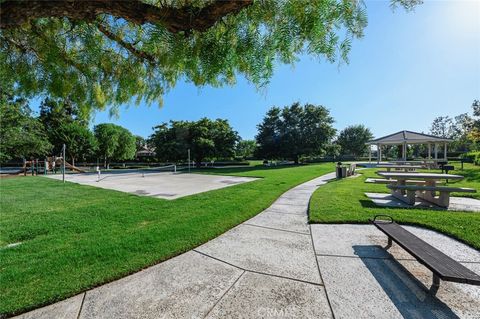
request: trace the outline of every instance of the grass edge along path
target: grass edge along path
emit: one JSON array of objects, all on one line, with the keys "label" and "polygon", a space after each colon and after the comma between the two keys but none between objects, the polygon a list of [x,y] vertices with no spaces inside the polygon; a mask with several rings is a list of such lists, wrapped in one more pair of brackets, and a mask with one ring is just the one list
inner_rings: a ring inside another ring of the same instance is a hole
[{"label": "grass edge along path", "polygon": [[[0,317],[20,313],[62,300],[92,288],[120,278],[188,251],[216,237],[269,207],[282,193],[295,186],[334,170],[333,164],[321,164],[290,167],[267,168],[262,166],[210,170],[214,174],[261,177],[259,180],[221,189],[180,198],[172,201],[140,196],[71,183],[66,183],[42,177],[22,177],[0,180],[0,261]],[[10,243],[23,242],[16,247],[4,248]]]},{"label": "grass edge along path", "polygon": [[[378,214],[386,214],[392,216],[394,220],[402,224],[418,226],[441,232],[473,247],[480,251],[480,213],[406,208],[396,208],[378,207],[364,194],[365,192],[382,193],[388,193],[387,186],[363,182],[369,177],[379,177],[375,173],[376,169],[359,170],[360,177],[332,181],[318,189],[311,197],[309,220],[310,224],[321,223],[349,223],[364,224],[368,223],[368,219]],[[465,170],[450,173],[472,177],[450,185],[452,185],[477,189],[477,194],[473,194],[478,198],[480,190],[480,167],[473,167],[473,165],[466,165]],[[462,193],[453,196],[466,196]]]}]

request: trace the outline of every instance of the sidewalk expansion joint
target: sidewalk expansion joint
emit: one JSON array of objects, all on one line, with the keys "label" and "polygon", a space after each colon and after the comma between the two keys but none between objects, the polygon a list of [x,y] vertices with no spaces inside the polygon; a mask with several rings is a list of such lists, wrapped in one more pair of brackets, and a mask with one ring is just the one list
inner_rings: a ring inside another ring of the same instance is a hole
[{"label": "sidewalk expansion joint", "polygon": [[214,304],[210,309],[205,315],[203,318],[207,318],[208,316],[213,310],[217,305],[228,293],[235,285],[245,273],[245,269],[232,284],[220,297]]},{"label": "sidewalk expansion joint", "polygon": [[277,210],[271,209],[267,209],[262,212],[270,212],[280,214],[284,214],[300,216],[306,216],[306,212],[304,213],[294,213],[282,212]]},{"label": "sidewalk expansion joint", "polygon": [[78,314],[77,315],[77,319],[79,319],[81,314],[81,312],[83,308],[84,302],[86,297],[87,291],[83,293],[83,296],[80,307],[79,308]]},{"label": "sidewalk expansion joint", "polygon": [[317,268],[319,275],[324,287],[325,292],[325,296],[326,296],[329,308],[330,308],[333,319],[335,319],[335,315],[330,299],[328,295],[328,292],[325,281],[323,279],[321,272],[320,266],[316,255],[315,246],[312,232],[311,227],[309,224],[310,231],[310,235],[311,243]]},{"label": "sidewalk expansion joint", "polygon": [[292,230],[281,229],[265,226],[256,225],[247,223],[243,223],[243,225],[255,227],[267,229],[281,231],[286,232],[303,235],[309,235],[309,233],[305,232],[292,231]]},{"label": "sidewalk expansion joint", "polygon": [[206,257],[208,257],[236,268],[245,271],[243,272],[247,272],[268,276],[300,282],[317,286],[324,286],[324,284],[322,283],[318,283],[289,277],[268,273],[263,272],[249,269],[243,268],[223,260],[204,253],[196,250],[192,250]]}]

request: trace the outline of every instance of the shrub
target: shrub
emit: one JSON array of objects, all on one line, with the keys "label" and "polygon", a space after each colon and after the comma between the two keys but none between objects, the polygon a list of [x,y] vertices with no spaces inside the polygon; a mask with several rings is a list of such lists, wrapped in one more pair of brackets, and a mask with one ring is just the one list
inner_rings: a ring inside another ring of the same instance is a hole
[{"label": "shrub", "polygon": [[480,151],[473,151],[475,152],[470,152],[463,154],[462,154],[461,158],[468,162],[474,163],[476,165],[480,165]]}]

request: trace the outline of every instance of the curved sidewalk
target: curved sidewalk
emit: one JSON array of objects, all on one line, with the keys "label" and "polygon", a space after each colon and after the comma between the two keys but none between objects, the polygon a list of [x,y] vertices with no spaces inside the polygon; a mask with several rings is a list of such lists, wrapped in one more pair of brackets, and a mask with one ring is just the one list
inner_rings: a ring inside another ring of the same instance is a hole
[{"label": "curved sidewalk", "polygon": [[[438,318],[474,318],[480,311],[480,287],[443,282],[436,296],[429,295],[427,290],[432,274],[410,256],[394,245],[389,256],[382,247],[386,244],[385,236],[370,225],[308,225],[308,206],[311,195],[319,187],[336,176],[331,173],[302,184],[284,193],[265,211],[191,251],[126,277],[49,306],[24,314],[20,318],[334,318]],[[439,233],[409,226],[409,230],[475,271],[480,272],[480,252]]]},{"label": "curved sidewalk", "polygon": [[308,205],[311,194],[326,181],[335,177],[333,173],[317,178],[289,190],[267,209],[253,218],[237,226],[220,236],[193,250],[131,275],[57,303],[23,314],[19,318],[221,318],[227,317],[240,318],[276,317],[327,318],[332,316],[314,252],[313,243],[307,220]]}]

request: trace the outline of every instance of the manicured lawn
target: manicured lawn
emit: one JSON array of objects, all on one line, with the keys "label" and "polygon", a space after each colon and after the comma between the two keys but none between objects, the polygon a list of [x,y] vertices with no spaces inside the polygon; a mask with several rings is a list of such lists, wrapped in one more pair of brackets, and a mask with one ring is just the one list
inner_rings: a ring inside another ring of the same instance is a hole
[{"label": "manicured lawn", "polygon": [[[378,169],[359,170],[362,175],[356,178],[346,179],[331,182],[317,190],[312,197],[310,205],[310,223],[365,223],[376,214],[387,214],[391,216],[397,221],[403,224],[409,224],[422,226],[433,229],[452,236],[480,250],[480,213],[452,212],[433,210],[388,208],[379,208],[364,195],[365,192],[387,193],[388,189],[383,185],[373,184],[364,182],[367,177],[380,177],[375,173]],[[480,198],[480,168],[466,163],[463,171],[459,170],[448,172],[465,176],[464,180],[454,183],[449,183],[452,185],[473,188],[477,190],[477,194],[468,194],[472,197]],[[460,168],[460,164],[454,163],[455,168]],[[454,196],[466,196],[464,192]]]},{"label": "manicured lawn", "polygon": [[[0,314],[17,313],[62,299],[106,282],[111,281],[189,250],[221,234],[265,209],[281,194],[292,187],[333,170],[333,164],[322,164],[292,167],[265,168],[261,166],[210,170],[216,174],[263,177],[259,180],[218,190],[186,197],[171,201],[139,196],[70,183],[63,183],[43,177],[21,177],[0,180],[1,193],[0,240]],[[7,249],[5,245],[22,241],[19,246]]]}]

